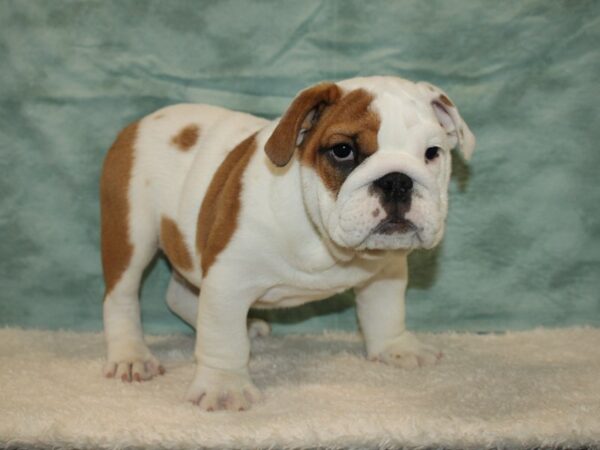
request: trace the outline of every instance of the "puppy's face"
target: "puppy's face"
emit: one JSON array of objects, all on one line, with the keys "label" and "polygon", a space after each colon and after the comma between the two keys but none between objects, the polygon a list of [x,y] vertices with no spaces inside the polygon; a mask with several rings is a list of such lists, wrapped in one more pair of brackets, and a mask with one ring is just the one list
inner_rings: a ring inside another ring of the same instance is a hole
[{"label": "puppy's face", "polygon": [[[337,84],[322,84],[304,91],[299,95],[284,116],[266,146],[267,153],[276,165],[285,165],[296,148],[301,165],[305,205],[315,225],[340,247],[357,250],[378,250],[430,248],[438,244],[443,235],[447,206],[447,194],[451,163],[450,149],[460,146],[465,157],[469,157],[474,147],[474,137],[447,96],[437,88],[425,83],[414,83],[394,77],[379,77],[348,80]],[[282,157],[285,138],[292,140],[288,154]],[[284,140],[280,134],[282,127],[287,127]]]}]

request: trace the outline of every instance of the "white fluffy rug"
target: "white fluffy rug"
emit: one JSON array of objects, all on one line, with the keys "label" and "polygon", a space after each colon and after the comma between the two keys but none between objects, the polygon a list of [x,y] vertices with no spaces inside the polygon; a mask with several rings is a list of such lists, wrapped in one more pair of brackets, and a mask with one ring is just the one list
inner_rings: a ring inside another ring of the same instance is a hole
[{"label": "white fluffy rug", "polygon": [[294,335],[269,337],[254,341],[251,373],[264,394],[264,401],[245,413],[204,413],[182,399],[193,370],[192,336],[158,336],[147,339],[152,349],[165,365],[168,373],[150,382],[129,384],[102,378],[103,340],[100,334],[9,329],[0,329],[0,446],[18,447],[87,448],[212,448],[416,447],[474,448],[579,447],[600,445],[600,329],[585,328],[523,332],[498,335],[449,334],[421,335],[422,339],[441,348],[446,355],[436,367],[405,370],[365,361],[359,336],[352,334]]}]

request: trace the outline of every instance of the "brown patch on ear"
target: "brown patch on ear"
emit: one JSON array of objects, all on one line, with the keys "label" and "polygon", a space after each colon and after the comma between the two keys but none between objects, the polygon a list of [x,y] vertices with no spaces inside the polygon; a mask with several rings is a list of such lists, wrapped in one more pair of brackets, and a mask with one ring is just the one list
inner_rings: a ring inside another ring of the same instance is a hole
[{"label": "brown patch on ear", "polygon": [[181,130],[177,135],[172,138],[172,144],[182,151],[186,151],[195,145],[198,139],[199,135],[199,127],[194,124],[190,124]]},{"label": "brown patch on ear", "polygon": [[184,238],[176,222],[164,215],[161,220],[160,233],[160,240],[164,252],[173,266],[180,271],[190,271],[193,267],[192,258],[185,244]]},{"label": "brown patch on ear", "polygon": [[377,151],[378,147],[377,133],[380,127],[380,119],[377,113],[371,110],[370,106],[374,97],[364,89],[356,89],[346,94],[333,105],[324,112],[323,116],[308,139],[301,147],[301,159],[302,163],[315,168],[327,188],[337,195],[342,185],[349,173],[340,170],[331,163],[326,154],[320,151],[338,143],[352,143],[360,153],[356,156],[358,163]]},{"label": "brown patch on ear", "polygon": [[341,95],[341,90],[335,83],[322,83],[303,91],[297,96],[279,122],[273,133],[265,144],[265,151],[270,160],[277,166],[282,167],[286,165],[290,160],[297,145],[297,139],[301,131],[303,126],[313,126],[306,120],[309,113],[314,110],[317,115],[321,113],[323,108],[334,103]]},{"label": "brown patch on ear", "polygon": [[105,285],[105,298],[113,289],[130,263],[133,251],[133,247],[129,239],[129,217],[130,211],[128,194],[134,155],[134,147],[138,130],[138,123],[133,123],[123,129],[109,150],[105,158],[100,183],[101,217],[101,244],[102,262]]},{"label": "brown patch on ear", "polygon": [[440,101],[444,104],[451,107],[454,107],[454,105],[450,99],[445,95],[443,94],[441,94],[439,98]]},{"label": "brown patch on ear", "polygon": [[242,186],[241,179],[251,157],[256,149],[255,135],[251,135],[235,147],[225,158],[214,175],[201,205],[197,223],[196,248],[201,258],[202,277],[205,277],[220,252],[224,250],[236,230],[239,211],[241,206],[240,199]]}]

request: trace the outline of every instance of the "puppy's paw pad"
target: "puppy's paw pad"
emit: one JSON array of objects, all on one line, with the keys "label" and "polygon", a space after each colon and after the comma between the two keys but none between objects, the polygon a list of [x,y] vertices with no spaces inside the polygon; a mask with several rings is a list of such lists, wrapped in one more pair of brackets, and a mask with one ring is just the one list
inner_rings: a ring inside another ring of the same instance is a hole
[{"label": "puppy's paw pad", "polygon": [[260,398],[260,394],[255,387],[239,388],[230,388],[223,387],[212,390],[210,389],[197,393],[188,394],[188,400],[205,411],[215,411],[219,410],[238,411],[244,411],[249,409],[253,403],[257,402]]},{"label": "puppy's paw pad", "polygon": [[405,333],[390,344],[380,353],[373,358],[379,361],[404,368],[409,369],[425,366],[434,365],[442,358],[443,354],[434,347],[427,344],[422,343],[415,337],[411,334]]},{"label": "puppy's paw pad", "polygon": [[215,370],[211,369],[208,375],[202,370],[190,387],[186,396],[187,400],[198,406],[201,409],[205,411],[216,411],[220,410],[237,411],[241,411],[248,410],[252,405],[260,400],[261,396],[260,392],[247,376],[234,374],[223,371],[223,376],[219,376],[215,374]]},{"label": "puppy's paw pad", "polygon": [[151,357],[144,359],[130,359],[118,361],[108,361],[105,365],[103,371],[104,376],[108,378],[114,378],[122,380],[124,382],[138,382],[147,381],[158,375],[162,375],[166,372],[164,368],[155,357]]}]

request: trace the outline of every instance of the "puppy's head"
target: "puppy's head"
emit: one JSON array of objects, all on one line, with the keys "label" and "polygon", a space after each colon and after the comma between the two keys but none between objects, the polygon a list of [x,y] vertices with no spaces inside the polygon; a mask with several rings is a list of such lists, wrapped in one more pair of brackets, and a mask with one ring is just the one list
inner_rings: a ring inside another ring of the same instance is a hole
[{"label": "puppy's head", "polygon": [[268,157],[276,166],[286,166],[294,156],[300,161],[305,205],[314,224],[338,246],[359,251],[397,249],[430,248],[438,244],[443,235],[447,206],[447,194],[451,164],[451,149],[460,148],[465,159],[469,159],[475,147],[475,138],[447,95],[438,88],[427,83],[415,83],[395,77],[371,77],[347,80],[339,83],[322,83],[300,92],[279,122],[265,147]]}]

